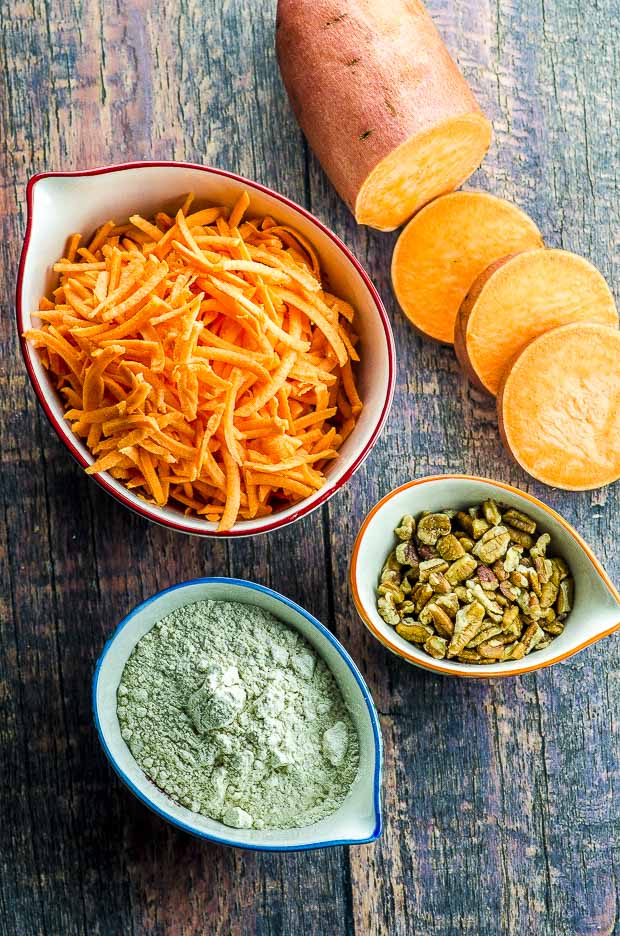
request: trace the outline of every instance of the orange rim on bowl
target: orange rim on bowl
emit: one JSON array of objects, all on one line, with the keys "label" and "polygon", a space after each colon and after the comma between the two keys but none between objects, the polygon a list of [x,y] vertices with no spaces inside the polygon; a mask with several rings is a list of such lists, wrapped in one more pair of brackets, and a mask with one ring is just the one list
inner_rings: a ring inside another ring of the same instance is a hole
[{"label": "orange rim on bowl", "polygon": [[340,478],[330,486],[329,481],[317,492],[317,496],[299,502],[298,509],[281,518],[277,513],[270,522],[254,527],[248,524],[240,528],[221,532],[211,528],[203,529],[185,524],[181,517],[154,515],[146,501],[143,506],[132,500],[111,484],[105,472],[91,476],[110,495],[134,512],[154,522],[178,531],[206,537],[242,537],[271,531],[294,522],[322,505],[349,480],[366,459],[376,442],[388,416],[394,394],[396,369],[394,343],[388,317],[380,297],[369,276],[354,255],[332,231],[305,209],[286,197],[267,187],[231,172],[191,163],[168,161],[146,161],[121,164],[80,171],[39,173],[30,178],[27,187],[27,225],[18,270],[16,297],[17,324],[23,356],[30,380],[40,403],[50,423],[73,457],[84,469],[90,464],[73,440],[71,434],[67,435],[49,404],[32,362],[34,350],[23,337],[24,327],[24,312],[22,297],[25,265],[33,224],[33,191],[38,182],[47,178],[87,177],[135,169],[171,167],[196,170],[237,182],[250,190],[268,195],[306,219],[334,243],[359,276],[369,293],[383,329],[387,351],[387,383],[386,394],[378,418],[366,443]]},{"label": "orange rim on bowl", "polygon": [[477,671],[472,667],[471,671],[463,672],[447,667],[429,657],[428,661],[420,656],[415,656],[389,640],[377,628],[365,610],[357,585],[357,565],[361,542],[370,523],[378,511],[395,496],[403,491],[427,482],[458,479],[472,481],[480,481],[524,498],[544,511],[560,524],[574,539],[590,560],[603,581],[620,606],[620,595],[607,574],[587,544],[561,515],[532,495],[505,483],[486,478],[461,474],[429,476],[411,481],[397,487],[381,499],[367,515],[359,531],[354,545],[349,572],[350,585],[357,612],[368,629],[381,644],[398,656],[417,666],[442,674],[464,678],[477,678],[481,679],[511,677],[545,668],[570,657],[596,642],[620,629],[620,620],[612,626],[553,658],[540,663],[521,667],[517,670],[508,672]]}]

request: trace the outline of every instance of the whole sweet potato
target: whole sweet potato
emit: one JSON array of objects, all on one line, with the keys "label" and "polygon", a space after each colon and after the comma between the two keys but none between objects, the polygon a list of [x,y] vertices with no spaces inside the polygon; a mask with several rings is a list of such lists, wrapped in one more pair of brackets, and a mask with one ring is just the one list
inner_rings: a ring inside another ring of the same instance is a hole
[{"label": "whole sweet potato", "polygon": [[461,185],[479,165],[489,145],[492,131],[462,74],[450,56],[425,7],[417,0],[278,0],[275,46],[283,79],[299,124],[335,187],[352,210],[358,222],[383,230],[395,229],[430,200]]}]

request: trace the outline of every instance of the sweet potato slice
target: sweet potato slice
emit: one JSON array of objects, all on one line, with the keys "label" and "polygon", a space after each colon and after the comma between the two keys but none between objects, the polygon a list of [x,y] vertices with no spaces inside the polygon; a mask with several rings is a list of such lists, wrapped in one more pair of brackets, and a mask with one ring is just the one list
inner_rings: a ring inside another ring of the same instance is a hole
[{"label": "sweet potato slice", "polygon": [[491,141],[491,126],[478,107],[469,86],[449,54],[426,9],[419,0],[389,0],[385,2],[357,0],[277,0],[276,47],[282,77],[298,121],[332,183],[353,212],[357,221],[381,230],[392,230],[403,223],[428,201],[461,185],[481,163]]},{"label": "sweet potato slice", "polygon": [[505,446],[515,459],[529,474],[548,485],[569,490],[585,490],[599,487],[620,479],[620,332],[616,328],[594,323],[576,322],[547,331],[525,346],[505,375],[497,400],[500,429]]},{"label": "sweet potato slice", "polygon": [[542,238],[536,225],[523,211],[506,201],[483,192],[457,192],[437,199],[420,211],[405,228],[397,241],[392,260],[392,283],[399,304],[416,328],[431,338],[450,344],[454,339],[454,328],[459,306],[476,278],[490,263],[507,254],[542,246]]},{"label": "sweet potato slice", "polygon": [[576,321],[588,321],[618,327],[618,315],[612,293],[602,275],[583,257],[558,249],[538,249],[499,259],[477,278],[460,308],[455,331],[455,351],[464,370],[476,385],[492,394],[496,394],[507,365],[528,342],[549,329]]}]

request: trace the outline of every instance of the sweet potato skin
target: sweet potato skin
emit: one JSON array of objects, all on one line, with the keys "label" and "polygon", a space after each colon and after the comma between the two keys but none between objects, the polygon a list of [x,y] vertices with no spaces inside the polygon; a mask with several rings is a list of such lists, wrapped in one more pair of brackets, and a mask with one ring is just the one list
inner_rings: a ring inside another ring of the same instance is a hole
[{"label": "sweet potato skin", "polygon": [[[497,410],[500,435],[506,450],[525,471],[544,484],[566,490],[592,490],[620,479],[620,331],[614,327],[588,322],[574,322],[547,331],[530,341],[508,365],[498,389]],[[540,434],[550,453],[520,452],[520,443],[511,425],[512,413],[521,401],[528,408],[525,437],[528,441]],[[535,354],[543,347],[556,352],[557,360],[551,358],[551,364],[559,367],[559,373],[553,374],[553,365],[538,373]],[[548,407],[551,397],[563,393],[563,413]],[[562,382],[565,374],[573,381],[573,388]],[[609,457],[606,462],[600,457],[604,449]],[[523,386],[520,394],[515,385],[519,380]]]},{"label": "sweet potato skin", "polygon": [[[461,367],[474,385],[490,395],[496,394],[507,363],[514,358],[527,343],[547,330],[578,321],[590,321],[614,327],[618,327],[618,315],[612,293],[600,272],[584,258],[564,250],[540,248],[506,256],[497,260],[477,277],[460,307],[455,326],[455,350]],[[486,355],[486,369],[480,364],[484,350],[481,334],[477,332],[477,302],[487,296],[498,303],[497,313],[494,317],[498,327],[493,340],[500,342],[499,347],[505,346],[505,362],[501,368],[491,372]],[[536,294],[528,308],[528,324],[513,330],[501,315],[500,299],[527,307],[522,297],[529,270]],[[508,277],[515,275],[522,285],[511,289]],[[549,307],[540,298],[549,289]]]},{"label": "sweet potato skin", "polygon": [[479,378],[471,363],[467,352],[465,336],[468,318],[484,287],[494,273],[512,259],[517,254],[510,254],[491,263],[475,280],[460,306],[455,325],[454,340],[454,348],[457,359],[461,368],[472,385],[478,389],[488,394],[492,393]]},{"label": "sweet potato skin", "polygon": [[485,121],[468,85],[450,56],[427,11],[419,0],[278,0],[276,27],[276,49],[283,80],[299,123],[331,181],[355,215],[356,199],[365,181],[382,160],[414,136],[421,136],[453,118],[470,116]]}]

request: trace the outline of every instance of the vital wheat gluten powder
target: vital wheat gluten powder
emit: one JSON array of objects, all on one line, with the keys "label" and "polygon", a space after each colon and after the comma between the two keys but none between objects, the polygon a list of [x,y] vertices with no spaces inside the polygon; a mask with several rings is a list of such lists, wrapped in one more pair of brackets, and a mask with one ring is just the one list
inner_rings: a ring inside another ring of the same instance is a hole
[{"label": "vital wheat gluten powder", "polygon": [[339,689],[329,668],[300,634],[260,608],[242,603],[206,600],[181,607],[161,620],[138,642],[126,664],[117,693],[117,710],[123,737],[144,773],[177,803],[235,828],[282,829],[306,826],[334,813],[347,795],[356,776],[359,759],[358,737]]}]

